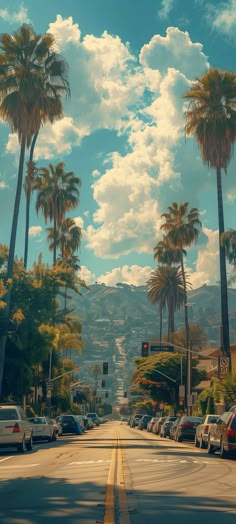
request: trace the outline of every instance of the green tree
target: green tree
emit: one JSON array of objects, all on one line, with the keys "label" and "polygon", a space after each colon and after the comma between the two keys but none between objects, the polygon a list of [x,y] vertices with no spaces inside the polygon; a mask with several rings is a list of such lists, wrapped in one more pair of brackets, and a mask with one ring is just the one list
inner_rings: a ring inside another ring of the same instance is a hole
[{"label": "green tree", "polygon": [[185,297],[185,293],[184,284],[181,271],[179,267],[164,266],[160,266],[155,270],[153,271],[147,283],[148,291],[148,298],[151,303],[154,304],[158,303],[162,311],[167,306],[169,315],[168,330],[168,337],[174,333],[174,314],[176,310],[179,310],[184,303]]},{"label": "green tree", "polygon": [[229,316],[228,315],[228,298],[226,264],[225,255],[225,247],[220,241],[222,233],[224,233],[224,218],[222,188],[222,169],[226,171],[232,155],[233,147],[236,137],[236,73],[228,71],[224,71],[214,68],[209,70],[202,77],[197,77],[195,82],[193,82],[190,88],[182,97],[190,101],[189,107],[186,113],[186,126],[185,124],[186,135],[192,135],[196,140],[200,149],[204,163],[216,170],[218,210],[220,266],[221,298],[222,348],[223,353],[230,358]]},{"label": "green tree", "polygon": [[180,250],[181,262],[181,267],[185,297],[184,298],[185,325],[186,335],[186,343],[188,348],[189,342],[189,329],[187,297],[187,284],[185,275],[183,255],[184,256],[184,247],[190,247],[193,243],[197,241],[200,232],[201,224],[199,217],[199,213],[197,208],[191,208],[189,211],[189,203],[187,202],[179,204],[175,202],[170,206],[168,208],[168,213],[161,214],[165,221],[161,227],[167,235],[167,237],[171,244]]},{"label": "green tree", "polygon": [[[44,35],[36,34],[31,26],[24,24],[14,34],[3,33],[0,37],[0,116],[5,122],[9,123],[13,132],[17,133],[20,146],[20,154],[14,206],[10,239],[7,273],[9,281],[12,279],[20,202],[21,198],[25,152],[26,148],[30,146],[33,136],[38,133],[41,125],[46,121],[51,120],[46,110],[47,105],[41,85],[47,86],[49,82],[49,69],[54,81],[57,81],[56,74],[57,68],[54,60],[55,51],[53,51],[54,37],[48,33]],[[0,392],[2,382],[7,334],[7,328],[11,295],[11,287],[9,286],[4,317],[2,321],[2,334],[0,342]],[[64,92],[68,85],[66,79],[62,77],[62,82],[57,88],[57,92]],[[51,95],[51,108],[55,97],[55,104],[58,112],[58,102],[52,90]],[[49,64],[53,64],[53,60],[55,64],[50,69]]]},{"label": "green tree", "polygon": [[65,217],[65,213],[78,205],[79,201],[79,187],[81,183],[80,178],[75,176],[74,172],[66,172],[64,163],[61,162],[54,166],[50,163],[49,168],[40,168],[37,174],[37,178],[35,181],[34,188],[37,192],[36,207],[37,212],[42,211],[46,224],[49,219],[53,224],[53,262],[55,265],[56,259],[56,251],[58,234],[57,233],[61,226]]}]

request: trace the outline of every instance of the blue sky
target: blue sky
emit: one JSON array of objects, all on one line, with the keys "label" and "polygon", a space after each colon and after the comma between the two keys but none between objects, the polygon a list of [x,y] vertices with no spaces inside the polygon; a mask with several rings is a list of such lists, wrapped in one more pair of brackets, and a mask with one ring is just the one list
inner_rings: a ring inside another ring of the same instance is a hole
[{"label": "blue sky", "polygon": [[[0,32],[12,32],[24,22],[32,23],[36,32],[53,32],[59,50],[68,63],[72,97],[64,103],[64,117],[52,126],[48,125],[41,129],[35,152],[38,167],[65,161],[66,170],[73,170],[82,180],[79,206],[70,214],[83,229],[83,238],[79,255],[81,264],[81,276],[89,283],[96,281],[111,285],[121,282],[137,285],[145,284],[155,266],[152,249],[162,237],[160,226],[162,222],[161,215],[171,203],[189,201],[190,207],[198,207],[201,214],[203,232],[196,247],[189,250],[186,263],[194,288],[206,283],[213,284],[219,279],[216,180],[214,172],[203,165],[199,151],[193,139],[184,137],[184,104],[181,96],[195,77],[202,74],[211,66],[227,69],[235,69],[236,0],[217,1],[195,0],[88,0],[42,0],[38,3],[34,1],[0,0]],[[9,243],[19,152],[17,138],[4,123],[0,121],[0,193],[1,243]],[[29,267],[42,251],[44,260],[51,263],[53,255],[48,252],[44,220],[35,214],[33,200],[30,219]],[[227,176],[223,176],[223,184],[226,228],[235,228],[236,160],[232,159]],[[17,257],[23,257],[25,200],[22,192],[16,251]]]}]

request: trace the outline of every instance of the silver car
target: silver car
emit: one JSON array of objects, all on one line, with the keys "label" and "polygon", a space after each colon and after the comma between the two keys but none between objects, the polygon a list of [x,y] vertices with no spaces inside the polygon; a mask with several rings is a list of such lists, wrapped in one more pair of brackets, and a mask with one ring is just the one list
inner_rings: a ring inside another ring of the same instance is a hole
[{"label": "silver car", "polygon": [[17,405],[18,404],[0,404],[0,447],[15,447],[18,451],[23,453],[28,450],[32,450],[32,424],[26,416],[22,407]]}]

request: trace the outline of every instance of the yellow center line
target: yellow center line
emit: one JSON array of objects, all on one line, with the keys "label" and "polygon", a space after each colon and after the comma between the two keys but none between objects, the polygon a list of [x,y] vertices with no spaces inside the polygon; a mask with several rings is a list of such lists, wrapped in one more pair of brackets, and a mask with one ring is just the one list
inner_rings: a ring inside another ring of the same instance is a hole
[{"label": "yellow center line", "polygon": [[112,455],[110,468],[108,477],[105,501],[104,524],[115,524],[116,516],[116,495],[115,491],[117,487],[118,497],[118,509],[117,514],[119,514],[119,524],[130,524],[129,514],[128,509],[128,502],[125,490],[123,470],[122,453],[122,449],[121,451],[119,436],[117,432],[115,432],[114,435]]}]

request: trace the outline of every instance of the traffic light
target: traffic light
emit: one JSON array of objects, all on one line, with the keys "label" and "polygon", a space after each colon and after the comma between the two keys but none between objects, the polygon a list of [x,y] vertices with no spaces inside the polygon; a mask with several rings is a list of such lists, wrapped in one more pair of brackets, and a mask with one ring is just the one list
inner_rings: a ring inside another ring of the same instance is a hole
[{"label": "traffic light", "polygon": [[141,353],[142,357],[146,357],[148,356],[148,352],[149,346],[148,342],[142,342],[142,346]]},{"label": "traffic light", "polygon": [[103,362],[103,374],[106,375],[108,374],[108,362]]},{"label": "traffic light", "polygon": [[105,380],[102,380],[101,385],[103,389],[105,386]]},{"label": "traffic light", "polygon": [[106,399],[109,395],[109,392],[107,390],[105,393],[105,394]]}]

